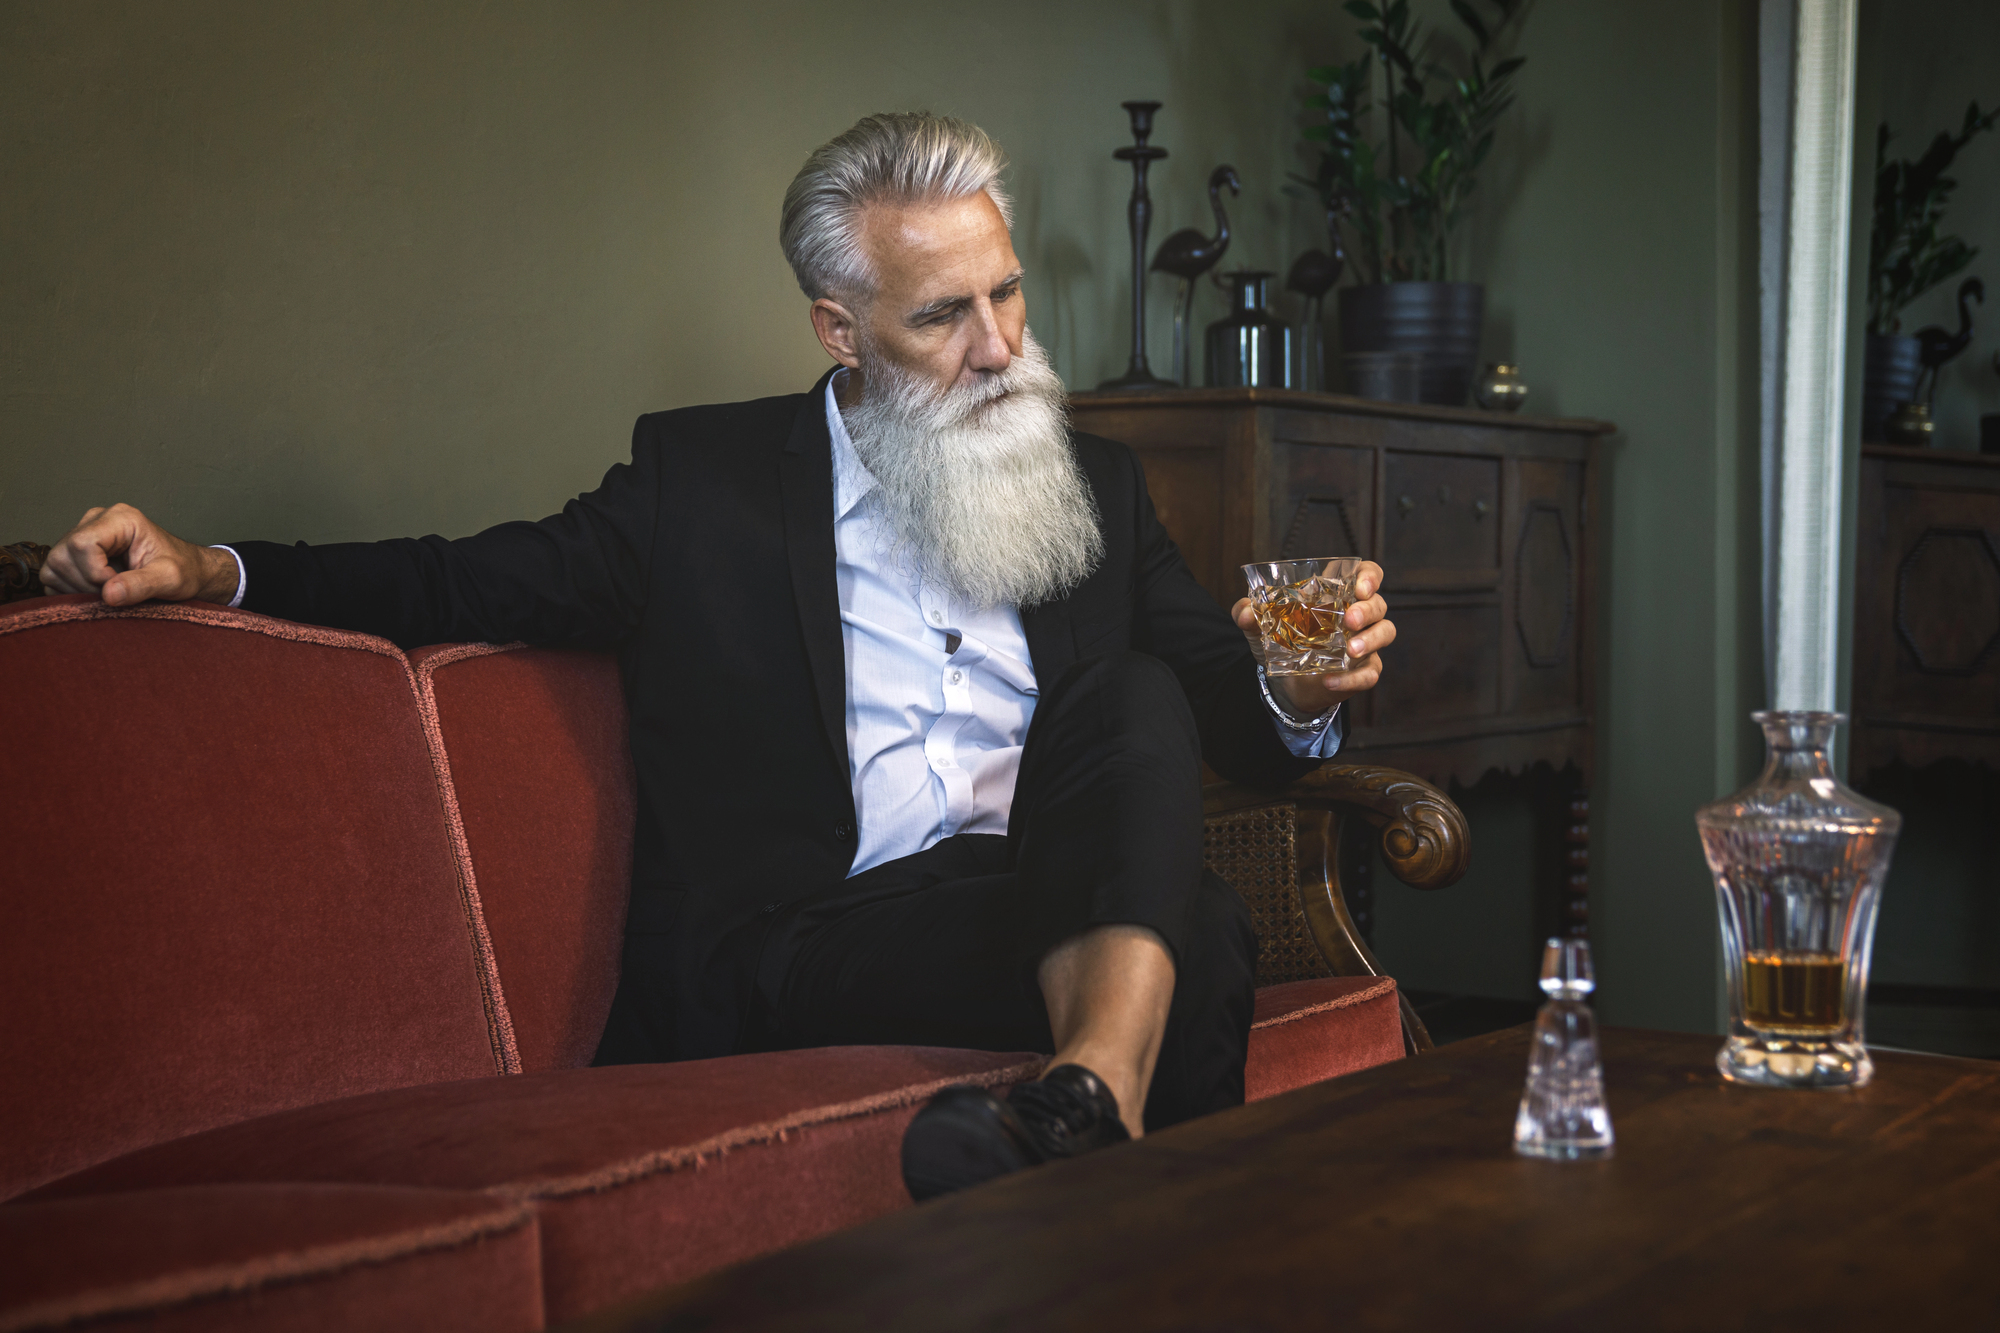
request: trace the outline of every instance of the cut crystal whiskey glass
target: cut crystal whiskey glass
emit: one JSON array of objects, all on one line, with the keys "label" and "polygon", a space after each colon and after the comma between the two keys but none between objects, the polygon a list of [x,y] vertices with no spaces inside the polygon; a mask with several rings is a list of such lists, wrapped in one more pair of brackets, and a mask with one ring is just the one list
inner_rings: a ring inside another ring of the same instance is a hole
[{"label": "cut crystal whiskey glass", "polygon": [[1347,668],[1345,613],[1356,601],[1355,582],[1364,561],[1358,557],[1300,559],[1243,565],[1262,639],[1264,669],[1268,676],[1320,675]]}]

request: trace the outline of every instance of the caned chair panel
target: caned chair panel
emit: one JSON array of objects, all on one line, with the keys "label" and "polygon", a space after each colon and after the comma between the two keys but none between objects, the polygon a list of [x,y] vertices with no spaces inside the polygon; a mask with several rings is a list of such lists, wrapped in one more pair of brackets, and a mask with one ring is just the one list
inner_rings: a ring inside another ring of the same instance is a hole
[{"label": "caned chair panel", "polygon": [[1297,862],[1297,806],[1290,804],[1276,804],[1208,816],[1205,824],[1204,864],[1239,893],[1251,910],[1258,943],[1256,982],[1258,987],[1334,975],[1312,936],[1300,899]]}]

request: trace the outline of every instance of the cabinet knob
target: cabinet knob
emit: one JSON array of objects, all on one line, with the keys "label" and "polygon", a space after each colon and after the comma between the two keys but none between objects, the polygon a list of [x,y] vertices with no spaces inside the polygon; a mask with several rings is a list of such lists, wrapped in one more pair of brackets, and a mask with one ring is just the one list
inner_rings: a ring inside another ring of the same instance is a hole
[{"label": "cabinet knob", "polygon": [[1490,511],[1490,506],[1484,499],[1479,500],[1475,500],[1473,507],[1475,514],[1478,518],[1482,518]]},{"label": "cabinet knob", "polygon": [[1416,503],[1411,496],[1406,494],[1399,497],[1397,504],[1400,514],[1407,515],[1415,509]]}]

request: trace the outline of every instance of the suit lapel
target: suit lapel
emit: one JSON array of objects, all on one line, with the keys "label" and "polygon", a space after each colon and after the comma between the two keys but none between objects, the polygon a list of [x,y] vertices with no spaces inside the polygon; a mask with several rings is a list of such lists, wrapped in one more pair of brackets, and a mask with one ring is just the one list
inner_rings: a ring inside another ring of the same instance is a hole
[{"label": "suit lapel", "polygon": [[827,740],[844,776],[851,770],[846,740],[845,659],[838,602],[831,466],[831,441],[825,418],[826,377],[822,377],[800,410],[779,462],[787,552],[798,615]]}]

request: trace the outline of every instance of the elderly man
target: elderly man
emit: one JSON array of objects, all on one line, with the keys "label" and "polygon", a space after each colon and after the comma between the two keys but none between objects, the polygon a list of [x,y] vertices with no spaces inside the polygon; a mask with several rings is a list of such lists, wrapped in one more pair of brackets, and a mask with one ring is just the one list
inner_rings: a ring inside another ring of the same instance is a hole
[{"label": "elderly man", "polygon": [[926,114],[871,116],[812,154],[786,194],[780,240],[834,367],[808,394],[646,415],[637,423],[631,459],[556,516],[469,536],[336,545],[194,547],[126,505],[91,511],[50,556],[44,582],[123,606],[149,598],[199,598],[416,644],[471,639],[616,648],[622,661],[640,799],[622,974],[598,1063],[670,1060],[811,1044],[904,1043],[1053,1051],[1047,1075],[1007,1096],[955,1089],[921,1111],[903,1143],[905,1180],[921,1198],[1241,1102],[1256,950],[1243,904],[1201,865],[1200,765],[1253,784],[1299,777],[1339,745],[1341,700],[1374,685],[1393,633],[1369,565],[1348,621],[1354,667],[1326,678],[1262,678],[1247,601],[1228,615],[1197,586],[1154,514],[1137,460],[1119,444],[1067,431],[1061,382],[1028,332],[998,148],[978,128]]}]

